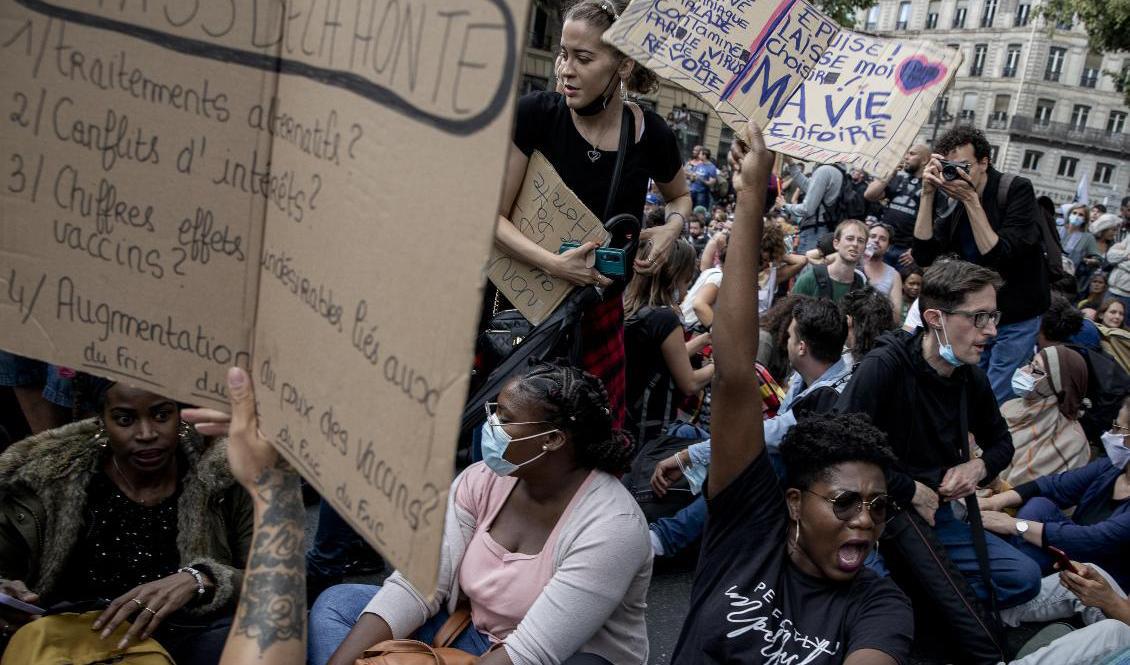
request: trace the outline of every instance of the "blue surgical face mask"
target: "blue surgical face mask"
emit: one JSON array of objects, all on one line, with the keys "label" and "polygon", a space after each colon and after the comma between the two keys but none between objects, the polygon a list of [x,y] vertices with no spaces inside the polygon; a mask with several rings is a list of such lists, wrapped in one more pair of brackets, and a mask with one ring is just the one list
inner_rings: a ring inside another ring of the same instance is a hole
[{"label": "blue surgical face mask", "polygon": [[1130,449],[1127,448],[1123,435],[1110,432],[1102,434],[1101,439],[1107,454],[1113,466],[1120,469],[1125,468],[1130,459]]},{"label": "blue surgical face mask", "polygon": [[1014,393],[1020,398],[1027,399],[1031,396],[1035,388],[1037,381],[1033,376],[1022,368],[1018,367],[1013,373],[1011,384]]},{"label": "blue surgical face mask", "polygon": [[1072,214],[1074,215],[1070,215],[1069,220],[1070,225],[1074,227],[1079,227],[1083,225],[1084,221],[1083,216],[1076,214]]},{"label": "blue surgical face mask", "polygon": [[946,362],[954,367],[961,367],[966,363],[957,357],[948,339],[948,333],[945,328],[945,317],[943,316],[941,320],[942,324],[942,331],[945,336],[945,342],[944,344],[936,329],[934,329],[934,333],[939,345],[939,356]]},{"label": "blue surgical face mask", "polygon": [[504,458],[505,453],[511,443],[536,438],[559,430],[553,429],[537,434],[516,439],[512,439],[505,430],[495,414],[491,414],[482,427],[481,445],[484,463],[499,476],[510,476],[520,468],[537,460],[549,452],[545,448],[540,454],[521,464],[515,464]]}]

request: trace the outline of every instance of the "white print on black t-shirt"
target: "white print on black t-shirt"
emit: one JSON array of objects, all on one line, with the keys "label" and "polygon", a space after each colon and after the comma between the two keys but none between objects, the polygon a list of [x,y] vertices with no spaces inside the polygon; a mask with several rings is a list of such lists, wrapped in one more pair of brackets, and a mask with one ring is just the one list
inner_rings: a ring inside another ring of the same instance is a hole
[{"label": "white print on black t-shirt", "polygon": [[[751,599],[736,592],[737,586],[733,586],[726,590],[725,595],[729,600],[730,607],[736,609],[725,616],[730,624],[741,626],[725,634],[729,638],[734,638],[753,630],[760,632],[766,644],[760,653],[767,658],[763,665],[804,665],[812,662],[824,655],[834,655],[840,649],[839,641],[830,650],[831,639],[808,636],[794,629],[791,619],[781,619],[781,611],[771,605],[776,592],[761,581],[755,588],[754,594],[760,593],[760,598]],[[763,608],[770,614],[752,614]]]}]

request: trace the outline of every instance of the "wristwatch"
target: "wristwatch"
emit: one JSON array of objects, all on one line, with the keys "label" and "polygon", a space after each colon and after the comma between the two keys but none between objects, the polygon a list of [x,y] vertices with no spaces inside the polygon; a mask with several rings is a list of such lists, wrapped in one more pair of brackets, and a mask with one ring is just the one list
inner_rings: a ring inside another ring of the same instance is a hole
[{"label": "wristwatch", "polygon": [[1018,520],[1015,525],[1016,531],[1018,535],[1022,536],[1028,531],[1029,527],[1029,522],[1022,520]]}]

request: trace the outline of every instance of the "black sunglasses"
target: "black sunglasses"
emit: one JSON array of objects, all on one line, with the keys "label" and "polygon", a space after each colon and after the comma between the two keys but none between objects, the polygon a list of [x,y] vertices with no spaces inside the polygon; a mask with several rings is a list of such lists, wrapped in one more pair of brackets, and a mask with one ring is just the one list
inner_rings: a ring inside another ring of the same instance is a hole
[{"label": "black sunglasses", "polygon": [[823,499],[831,504],[834,515],[842,521],[850,521],[863,511],[866,506],[872,519],[877,522],[884,522],[889,508],[892,504],[892,500],[886,495],[878,495],[870,501],[864,501],[862,495],[855,491],[842,491],[834,497],[830,498],[809,490],[804,491]]}]

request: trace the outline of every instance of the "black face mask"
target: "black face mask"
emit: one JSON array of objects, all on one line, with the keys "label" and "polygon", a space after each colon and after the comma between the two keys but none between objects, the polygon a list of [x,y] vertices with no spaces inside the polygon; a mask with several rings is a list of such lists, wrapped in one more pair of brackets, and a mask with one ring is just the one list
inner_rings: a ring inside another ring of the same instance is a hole
[{"label": "black face mask", "polygon": [[613,94],[614,90],[613,83],[618,75],[619,64],[618,64],[600,96],[595,99],[589,104],[581,108],[573,110],[580,116],[593,116],[605,110]]}]

